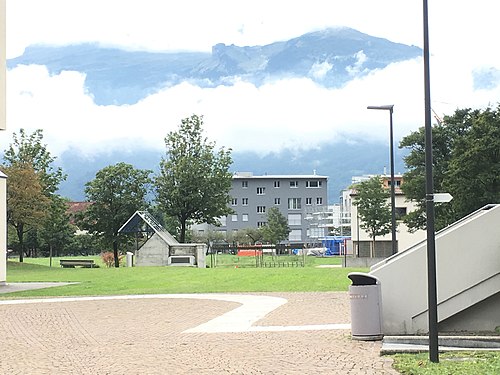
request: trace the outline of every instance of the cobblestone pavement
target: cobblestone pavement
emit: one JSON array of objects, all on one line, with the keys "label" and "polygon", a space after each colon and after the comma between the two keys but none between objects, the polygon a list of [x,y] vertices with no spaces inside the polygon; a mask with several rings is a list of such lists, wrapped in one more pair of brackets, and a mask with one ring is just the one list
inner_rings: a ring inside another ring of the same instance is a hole
[{"label": "cobblestone pavement", "polygon": [[[381,342],[367,342],[351,340],[349,330],[273,331],[225,333],[185,333],[184,331],[202,324],[238,307],[240,303],[217,300],[179,299],[145,299],[78,301],[55,303],[44,303],[0,305],[0,374],[18,375],[70,374],[94,374],[98,375],[131,374],[151,375],[178,374],[399,374],[391,368],[392,359],[379,356]],[[262,295],[286,298],[288,302],[269,313],[255,324],[261,327],[315,325],[350,323],[348,294],[343,292],[325,293],[263,293]]]}]

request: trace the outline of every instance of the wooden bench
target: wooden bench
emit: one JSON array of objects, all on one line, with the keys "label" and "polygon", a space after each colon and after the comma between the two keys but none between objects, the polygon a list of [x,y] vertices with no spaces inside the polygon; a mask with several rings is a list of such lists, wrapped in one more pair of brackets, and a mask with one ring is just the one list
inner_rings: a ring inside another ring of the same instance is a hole
[{"label": "wooden bench", "polygon": [[94,260],[90,259],[85,259],[87,260],[60,260],[60,266],[64,268],[74,268],[78,266],[80,267],[87,268],[91,268],[95,267]]}]

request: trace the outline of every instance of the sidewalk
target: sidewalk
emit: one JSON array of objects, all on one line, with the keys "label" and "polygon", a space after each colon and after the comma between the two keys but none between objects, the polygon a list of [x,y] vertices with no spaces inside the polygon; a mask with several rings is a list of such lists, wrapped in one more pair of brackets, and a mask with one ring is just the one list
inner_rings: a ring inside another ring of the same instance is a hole
[{"label": "sidewalk", "polygon": [[[60,301],[22,302],[0,301],[0,336],[2,340],[2,359],[0,363],[0,373],[19,374],[223,374],[398,374],[391,368],[391,358],[379,356],[381,342],[351,341],[349,326],[350,319],[348,294],[344,292],[325,293],[274,293],[214,295],[136,296],[132,298],[118,297],[111,299],[73,298]],[[227,327],[224,331],[216,327]]]}]

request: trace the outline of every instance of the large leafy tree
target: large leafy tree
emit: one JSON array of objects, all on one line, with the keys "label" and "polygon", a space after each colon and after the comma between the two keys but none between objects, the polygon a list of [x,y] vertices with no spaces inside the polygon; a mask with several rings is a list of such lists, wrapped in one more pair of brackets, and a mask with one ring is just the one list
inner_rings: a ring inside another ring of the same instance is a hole
[{"label": "large leafy tree", "polygon": [[388,234],[391,230],[391,210],[389,200],[390,194],[388,190],[383,187],[383,183],[380,177],[376,176],[355,185],[354,189],[356,193],[353,204],[357,206],[358,215],[361,220],[361,228],[367,231],[368,235],[372,238],[371,256],[374,257],[375,249],[376,237]]},{"label": "large leafy tree", "polygon": [[[454,197],[452,205],[457,215],[457,219],[470,213],[487,204],[500,202],[500,104],[495,110],[488,108],[483,111],[468,111],[466,115],[471,124],[462,135],[455,140],[451,159],[444,183],[446,189],[450,191]],[[459,116],[459,123],[462,123]]]},{"label": "large leafy tree", "polygon": [[[56,158],[51,155],[43,141],[43,131],[39,129],[28,135],[24,129],[20,129],[19,134],[13,133],[13,141],[4,152],[4,169],[8,170],[8,184],[12,189],[14,185],[22,185],[27,189],[25,198],[33,200],[33,194],[41,194],[50,199],[54,198],[59,185],[66,177],[61,168],[55,168],[53,164]],[[34,217],[20,216],[15,213],[20,206],[19,201],[10,203],[10,222],[15,228],[20,246],[20,261],[23,262],[24,242],[24,235],[29,232],[36,239],[36,231],[42,226],[45,215],[40,215],[40,207],[45,205],[48,201],[44,198],[40,197],[39,204],[35,204],[31,210],[24,210],[24,215],[32,214]],[[30,177],[25,181],[20,181],[17,179],[20,173]],[[8,200],[17,199],[12,196],[8,196]],[[29,186],[28,182],[33,182],[35,186]],[[29,191],[31,195],[30,199],[27,195]],[[9,183],[13,179],[17,180]]]},{"label": "large leafy tree", "polygon": [[23,263],[25,248],[25,235],[31,231],[42,227],[47,216],[47,212],[50,206],[50,199],[44,194],[42,184],[39,176],[34,169],[29,163],[19,163],[3,168],[8,177],[7,182],[7,221],[15,230],[19,248],[19,261]]},{"label": "large leafy tree", "polygon": [[[444,204],[437,204],[435,208],[435,224],[437,230],[441,229],[485,204],[499,201],[498,173],[499,163],[498,151],[500,142],[499,107],[495,111],[489,108],[484,111],[467,109],[458,109],[453,116],[447,116],[432,129],[433,158],[433,179],[435,192],[450,192],[454,197],[453,202]],[[404,220],[410,230],[425,229],[426,225],[425,178],[425,131],[423,127],[402,139],[399,147],[411,150],[405,158],[407,171],[404,175],[404,183],[401,187],[407,198],[417,202],[417,209],[406,216]]]},{"label": "large leafy tree", "polygon": [[290,231],[286,217],[281,213],[277,207],[273,207],[268,210],[267,215],[267,222],[265,226],[261,227],[262,235],[263,239],[268,242],[272,244],[277,244],[281,241],[287,239]]},{"label": "large leafy tree", "polygon": [[166,155],[160,163],[160,172],[156,179],[156,190],[158,203],[168,216],[175,218],[179,224],[179,242],[185,242],[188,222],[218,224],[217,218],[225,216],[233,211],[227,206],[230,200],[229,192],[231,188],[232,178],[229,168],[232,162],[231,151],[223,148],[216,150],[214,142],[209,142],[202,134],[203,116],[193,115],[182,120],[178,130],[170,132],[165,139],[166,149]]},{"label": "large leafy tree", "polygon": [[25,165],[30,164],[39,177],[43,193],[48,196],[56,192],[61,182],[65,180],[66,176],[60,167],[56,168],[52,165],[56,159],[48,150],[46,145],[42,143],[43,139],[43,132],[40,128],[31,134],[27,134],[24,129],[20,129],[19,134],[14,133],[12,142],[4,153],[4,163],[6,167],[18,164]]},{"label": "large leafy tree", "polygon": [[97,172],[95,179],[87,183],[85,189],[86,199],[93,203],[78,217],[77,221],[80,227],[101,238],[104,244],[113,248],[115,267],[119,267],[118,244],[118,230],[130,217],[135,211],[144,209],[148,206],[147,197],[151,171],[136,169],[132,165],[124,163],[118,163],[111,166],[106,167]]},{"label": "large leafy tree", "polygon": [[58,196],[53,196],[50,203],[51,203],[47,213],[47,217],[43,226],[39,231],[39,237],[43,240],[49,251],[50,263],[53,255],[57,256],[63,252],[64,248],[71,244],[75,233],[76,227],[70,223],[70,216],[68,212],[68,206],[66,200]]}]

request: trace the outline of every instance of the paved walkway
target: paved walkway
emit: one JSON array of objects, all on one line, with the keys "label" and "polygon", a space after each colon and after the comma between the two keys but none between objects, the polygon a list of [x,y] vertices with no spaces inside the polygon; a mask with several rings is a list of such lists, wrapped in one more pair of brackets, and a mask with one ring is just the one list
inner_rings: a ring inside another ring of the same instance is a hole
[{"label": "paved walkway", "polygon": [[326,374],[398,374],[392,367],[390,358],[379,356],[380,342],[351,341],[349,325],[349,302],[347,293],[331,292],[327,293],[292,293],[168,295],[94,298],[73,298],[13,301],[9,300],[0,301],[0,374],[104,374],[108,375],[121,374]]}]

